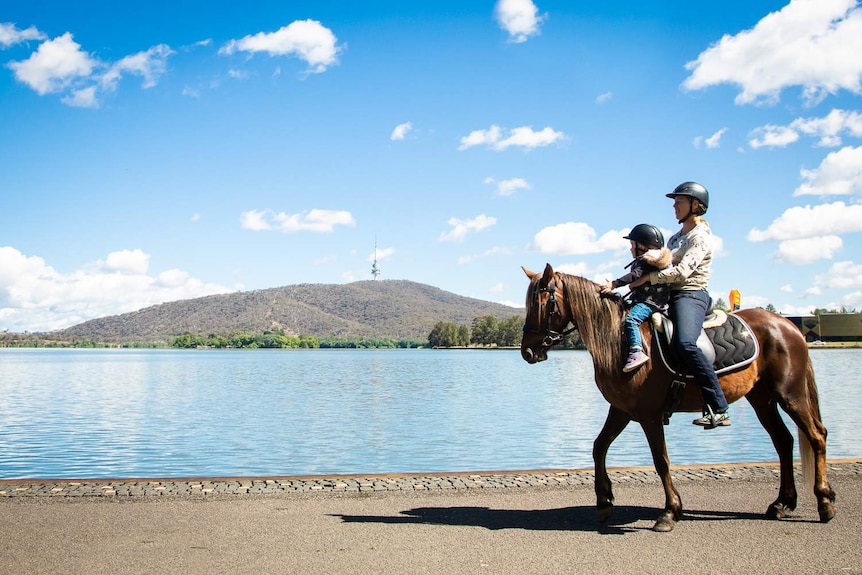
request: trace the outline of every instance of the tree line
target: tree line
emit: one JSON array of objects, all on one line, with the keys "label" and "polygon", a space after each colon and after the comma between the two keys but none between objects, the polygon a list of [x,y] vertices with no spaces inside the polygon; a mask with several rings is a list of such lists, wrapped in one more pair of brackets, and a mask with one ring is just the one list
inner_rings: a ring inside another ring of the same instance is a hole
[{"label": "tree line", "polygon": [[[470,327],[449,322],[437,322],[428,337],[428,346],[439,348],[476,346],[493,347],[516,347],[520,345],[523,329],[523,318],[519,316],[514,316],[501,321],[490,315],[474,318]],[[576,331],[566,337],[559,347],[575,349],[584,349],[583,343]]]},{"label": "tree line", "polygon": [[379,349],[392,348],[410,348],[421,347],[424,342],[412,340],[397,340],[389,338],[339,338],[333,337],[319,338],[312,336],[297,336],[285,334],[284,329],[259,333],[251,332],[241,332],[230,335],[221,335],[213,334],[207,335],[187,333],[171,338],[170,347],[181,349],[196,349],[201,348],[224,349],[350,349],[375,348]]},{"label": "tree line", "polygon": [[[516,347],[520,345],[524,319],[516,314],[502,321],[491,315],[475,317],[469,326],[441,321],[434,325],[426,340],[364,337],[324,337],[288,335],[283,329],[261,332],[244,331],[231,334],[197,334],[188,332],[171,338],[167,343],[167,347],[177,349],[399,349],[428,347],[437,348],[470,347]],[[165,347],[165,342],[110,344],[88,339],[80,339],[68,341],[45,341],[32,336],[24,337],[11,334],[0,334],[0,347],[121,347],[152,348]],[[585,349],[576,331],[566,337],[558,347],[564,348]]]}]

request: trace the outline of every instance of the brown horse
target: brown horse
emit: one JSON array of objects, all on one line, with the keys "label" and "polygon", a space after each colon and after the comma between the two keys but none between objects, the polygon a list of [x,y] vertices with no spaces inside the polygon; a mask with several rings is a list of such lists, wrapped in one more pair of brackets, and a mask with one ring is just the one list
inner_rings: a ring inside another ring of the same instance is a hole
[{"label": "brown horse", "polygon": [[[682,517],[682,501],[672,481],[663,425],[663,414],[673,374],[659,362],[649,362],[634,372],[624,374],[621,369],[628,346],[622,330],[627,307],[616,300],[600,297],[600,285],[581,277],[557,272],[548,263],[542,274],[522,268],[530,280],[526,301],[526,317],[521,346],[522,357],[531,364],[546,360],[549,348],[559,342],[570,323],[577,330],[593,359],[596,385],[610,406],[605,423],[594,443],[595,487],[599,520],[604,521],[612,514],[614,498],[606,466],[606,455],[611,444],[631,421],[639,422],[646,436],[656,470],[663,484],[666,500],[664,509],[652,529],[669,532]],[[720,382],[728,403],[746,397],[775,446],[780,462],[780,485],[777,499],[767,508],[766,517],[781,518],[796,507],[797,495],[793,473],[793,439],[778,411],[779,405],[798,427],[803,474],[812,483],[821,522],[828,522],[835,514],[835,494],[827,481],[826,458],[826,429],[821,420],[816,383],[806,344],[798,328],[785,318],[762,309],[747,309],[736,312],[748,324],[758,341],[760,354],[751,364],[720,376]],[[675,411],[700,412],[702,405],[700,389],[695,385],[687,385]],[[656,358],[658,350],[649,329],[642,329],[644,347]]]}]

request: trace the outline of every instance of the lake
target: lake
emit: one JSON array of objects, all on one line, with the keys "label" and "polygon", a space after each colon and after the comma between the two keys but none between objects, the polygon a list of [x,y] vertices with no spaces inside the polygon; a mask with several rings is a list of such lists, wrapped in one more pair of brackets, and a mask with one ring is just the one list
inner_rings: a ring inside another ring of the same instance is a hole
[{"label": "lake", "polygon": [[[592,468],[591,445],[603,423],[608,407],[593,383],[591,358],[583,351],[552,351],[547,362],[530,366],[514,350],[120,350],[0,349],[0,478],[80,478],[303,475],[320,474],[411,473],[576,468]],[[777,461],[770,440],[745,400],[732,404],[733,426],[707,432],[690,424],[691,414],[675,414],[666,430],[671,464]],[[862,350],[812,350],[811,354],[820,392],[821,410],[829,431],[828,458],[862,457],[862,433],[857,426],[862,405],[859,369],[862,364]],[[652,465],[648,447],[639,426],[632,423],[610,448],[609,466]]]}]

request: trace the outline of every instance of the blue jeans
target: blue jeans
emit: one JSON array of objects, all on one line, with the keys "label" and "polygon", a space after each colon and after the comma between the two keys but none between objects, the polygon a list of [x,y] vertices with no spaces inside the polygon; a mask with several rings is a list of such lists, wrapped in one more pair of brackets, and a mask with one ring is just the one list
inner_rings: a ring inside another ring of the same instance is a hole
[{"label": "blue jeans", "polygon": [[709,306],[710,296],[705,290],[680,290],[671,292],[670,299],[669,314],[674,323],[673,342],[680,358],[689,373],[694,377],[695,381],[701,388],[704,402],[716,413],[723,413],[729,408],[713,367],[695,343],[701,332],[705,315]]},{"label": "blue jeans", "polygon": [[630,352],[634,349],[643,349],[640,328],[641,323],[650,317],[653,311],[652,307],[644,303],[635,303],[629,310],[624,322],[624,331],[628,339]]}]

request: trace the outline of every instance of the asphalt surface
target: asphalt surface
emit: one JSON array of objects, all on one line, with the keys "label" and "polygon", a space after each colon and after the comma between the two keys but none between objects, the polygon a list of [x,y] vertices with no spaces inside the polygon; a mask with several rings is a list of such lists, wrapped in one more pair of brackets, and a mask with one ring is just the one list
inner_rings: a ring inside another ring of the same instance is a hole
[{"label": "asphalt surface", "polygon": [[674,480],[684,503],[685,517],[670,534],[650,531],[665,500],[655,472],[643,468],[612,470],[617,505],[614,516],[604,524],[597,522],[591,472],[572,470],[496,473],[365,476],[361,477],[78,480],[0,480],[0,574],[104,574],[459,573],[647,573],[824,573],[862,575],[862,460],[829,461],[829,479],[837,493],[837,516],[828,524],[819,523],[813,494],[800,492],[799,508],[783,521],[765,520],[764,511],[777,494],[777,467],[773,463],[674,468]]}]

